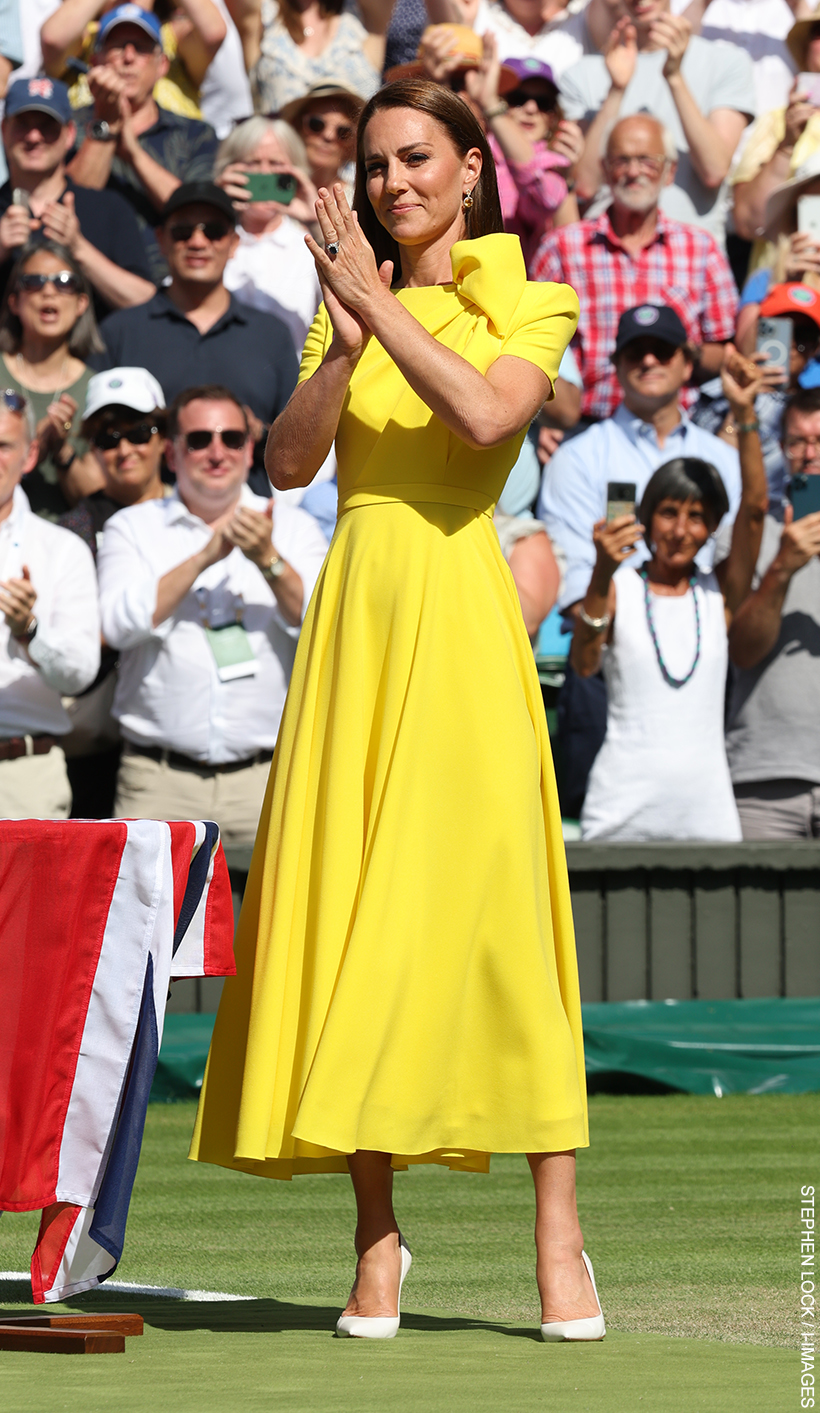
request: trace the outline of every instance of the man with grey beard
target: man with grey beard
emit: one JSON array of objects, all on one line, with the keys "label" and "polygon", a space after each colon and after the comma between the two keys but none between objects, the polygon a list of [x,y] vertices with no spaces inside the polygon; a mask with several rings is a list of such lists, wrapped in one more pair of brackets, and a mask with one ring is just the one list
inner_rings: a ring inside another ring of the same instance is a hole
[{"label": "man with grey beard", "polygon": [[[676,164],[674,140],[659,122],[645,113],[622,119],[611,129],[603,165],[612,194],[612,204],[599,217],[567,225],[546,235],[533,264],[533,279],[569,283],[578,294],[581,312],[573,347],[580,364],[584,388],[581,427],[612,415],[623,396],[611,361],[620,316],[626,309],[654,305],[671,305],[681,320],[696,358],[693,382],[702,382],[720,372],[724,345],[734,334],[737,294],[730,268],[713,237],[701,228],[674,221],[658,208],[662,190],[674,180]],[[697,398],[694,385],[681,391],[681,406],[687,410]]]}]

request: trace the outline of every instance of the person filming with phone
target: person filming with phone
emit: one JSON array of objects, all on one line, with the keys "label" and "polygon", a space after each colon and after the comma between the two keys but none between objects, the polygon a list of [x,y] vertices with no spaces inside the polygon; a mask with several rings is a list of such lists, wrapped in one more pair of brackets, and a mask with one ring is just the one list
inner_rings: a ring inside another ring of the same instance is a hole
[{"label": "person filming with phone", "polygon": [[[640,503],[640,524],[632,513],[599,520],[594,527],[595,566],[576,620],[570,656],[575,673],[587,678],[603,667],[608,700],[606,737],[591,772],[581,817],[582,838],[621,841],[679,839],[740,840],[741,828],[730,779],[723,734],[723,710],[727,664],[727,628],[749,592],[769,497],[753,402],[763,379],[758,367],[728,346],[722,377],[739,433],[742,489],[727,554],[712,571],[700,569],[695,559],[730,508],[726,489],[715,466],[697,456],[679,455],[658,468],[649,480]],[[645,540],[651,556],[637,567],[630,564],[639,536]]]},{"label": "person filming with phone", "polygon": [[766,517],[757,568],[757,586],[739,610],[731,627],[728,646],[734,670],[727,717],[727,751],[744,840],[819,838],[820,834],[820,727],[816,708],[820,685],[820,389],[816,388],[798,391],[787,403],[782,426],[782,449],[792,475],[786,502],[773,503]]}]

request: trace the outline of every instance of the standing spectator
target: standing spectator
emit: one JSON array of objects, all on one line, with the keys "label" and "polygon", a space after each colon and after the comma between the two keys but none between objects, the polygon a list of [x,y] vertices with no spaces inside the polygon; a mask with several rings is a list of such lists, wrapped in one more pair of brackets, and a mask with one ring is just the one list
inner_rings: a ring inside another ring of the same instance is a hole
[{"label": "standing spectator", "polygon": [[0,681],[0,816],[7,818],[66,818],[72,799],[59,739],[69,731],[70,723],[60,696],[81,691],[92,682],[100,663],[100,619],[93,562],[87,548],[72,535],[34,515],[18,482],[37,460],[37,444],[30,439],[25,398],[11,391],[0,393]]},{"label": "standing spectator", "polygon": [[[10,177],[0,191],[0,290],[5,289],[13,260],[29,239],[48,238],[68,247],[94,289],[96,309],[100,317],[113,308],[128,307],[148,300],[153,292],[148,265],[132,211],[117,193],[92,191],[76,184],[67,173],[65,162],[77,135],[65,86],[47,78],[18,80],[11,85],[6,96],[2,133]],[[14,192],[25,193],[25,202],[13,203]]]},{"label": "standing spectator", "polygon": [[586,6],[571,9],[558,0],[463,0],[427,0],[427,7],[432,21],[470,24],[479,35],[492,34],[497,41],[501,59],[537,59],[549,65],[559,82],[565,71],[585,55],[598,53],[605,43],[616,20],[622,12],[621,0],[590,0]]},{"label": "standing spectator", "polygon": [[98,562],[104,638],[121,653],[114,707],[126,743],[117,786],[116,813],[136,818],[215,818],[227,846],[249,846],[253,842],[303,616],[326,551],[326,542],[311,517],[301,510],[255,497],[245,485],[252,453],[244,411],[227,387],[188,388],[170,410],[166,453],[178,480],[173,496],[128,508],[108,521]]},{"label": "standing spectator", "polygon": [[[120,5],[115,8],[125,18],[124,11],[139,25],[141,18],[136,12],[142,9],[156,20],[163,51],[168,62],[167,72],[156,83],[154,97],[163,108],[188,117],[201,118],[199,90],[206,71],[221,47],[227,32],[225,21],[213,0],[177,0],[172,4],[165,0],[147,0],[146,5]],[[50,74],[63,79],[70,71],[67,60],[78,58],[85,63],[92,61],[101,24],[97,22],[100,15],[112,8],[110,0],[64,0],[42,26],[41,35],[44,67]],[[92,100],[85,74],[80,74],[72,84],[71,99],[73,107],[86,107]]]},{"label": "standing spectator", "polygon": [[[672,220],[659,207],[662,193],[674,177],[675,166],[672,141],[656,119],[638,115],[620,120],[610,133],[604,164],[612,192],[612,205],[601,216],[556,230],[546,237],[532,267],[534,279],[570,283],[579,295],[581,315],[573,347],[578,357],[584,386],[583,416],[596,419],[611,416],[621,396],[610,358],[622,312],[639,304],[664,303],[676,309],[696,358],[700,379],[720,371],[724,343],[733,335],[737,294],[728,264],[712,237],[701,229]],[[682,397],[684,407],[692,407],[698,394],[689,388]]]},{"label": "standing spectator", "polygon": [[[736,615],[730,633],[730,655],[734,667],[727,721],[727,750],[744,839],[791,839],[820,837],[820,736],[816,704],[820,687],[820,513],[809,514],[795,522],[790,505],[773,507],[766,519],[758,568],[759,584]],[[783,451],[793,475],[820,476],[820,389],[799,391],[787,405],[783,425]]]},{"label": "standing spectator", "polygon": [[357,124],[365,101],[340,78],[332,76],[325,81],[314,85],[299,98],[285,105],[280,116],[290,123],[305,145],[310,176],[315,187],[326,186],[329,190],[337,179],[346,182],[348,191],[352,193]]},{"label": "standing spectator", "polygon": [[153,234],[158,215],[181,182],[210,179],[217,145],[214,130],[206,123],[170,112],[157,103],[153,95],[157,81],[167,73],[168,62],[162,50],[160,25],[151,12],[126,4],[106,13],[98,31],[93,65],[87,77],[94,105],[77,111],[76,121],[83,140],[70,168],[73,178],[87,187],[115,189],[127,199],[137,214],[153,278],[158,285],[168,272]]},{"label": "standing spectator", "polygon": [[393,0],[359,0],[359,18],[339,0],[261,0],[261,5],[253,5],[258,15],[254,37],[244,51],[260,111],[281,113],[284,107],[318,84],[326,83],[330,78],[339,78],[367,100],[380,86]]},{"label": "standing spectator", "polygon": [[217,54],[208,67],[201,85],[201,107],[203,119],[213,127],[219,140],[228,136],[234,123],[254,111],[249,79],[245,67],[241,38],[236,23],[224,0],[214,0],[226,25],[226,37]]},{"label": "standing spectator", "polygon": [[623,0],[628,14],[614,27],[603,54],[584,57],[561,78],[562,103],[567,116],[580,122],[587,130],[585,151],[578,168],[578,199],[592,199],[605,179],[601,161],[607,131],[619,118],[640,111],[648,112],[671,131],[678,157],[674,178],[662,195],[664,213],[680,221],[705,227],[723,247],[725,235],[726,180],[741,134],[754,113],[753,72],[749,56],[735,45],[711,42],[693,35],[686,19],[670,13],[670,0]]},{"label": "standing spectator", "polygon": [[[762,114],[785,105],[795,71],[795,62],[792,56],[790,36],[795,27],[795,15],[801,8],[803,0],[691,0],[684,12],[695,33],[709,41],[722,41],[736,44],[749,54],[754,67],[756,112]],[[797,70],[806,66],[798,63]]]},{"label": "standing spectator", "polygon": [[108,351],[94,362],[103,367],[144,366],[158,379],[168,404],[193,380],[224,383],[250,411],[260,492],[269,495],[269,485],[263,468],[264,442],[268,427],[286,403],[296,383],[298,368],[293,341],[287,327],[275,316],[243,304],[226,289],[223,278],[226,263],[238,247],[234,208],[226,192],[212,183],[194,183],[177,188],[167,205],[157,235],[171,271],[171,282],[145,306],[111,315],[100,329]]}]

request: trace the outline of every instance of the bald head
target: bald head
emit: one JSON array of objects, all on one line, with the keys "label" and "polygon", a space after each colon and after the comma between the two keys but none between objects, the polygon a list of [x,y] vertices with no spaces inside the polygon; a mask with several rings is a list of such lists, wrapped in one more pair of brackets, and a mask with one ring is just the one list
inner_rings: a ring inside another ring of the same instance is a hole
[{"label": "bald head", "polygon": [[672,181],[675,168],[675,146],[671,136],[659,121],[649,115],[637,114],[622,119],[614,125],[608,140],[603,164],[613,197],[613,204],[634,212],[647,213],[658,204],[662,188]]}]

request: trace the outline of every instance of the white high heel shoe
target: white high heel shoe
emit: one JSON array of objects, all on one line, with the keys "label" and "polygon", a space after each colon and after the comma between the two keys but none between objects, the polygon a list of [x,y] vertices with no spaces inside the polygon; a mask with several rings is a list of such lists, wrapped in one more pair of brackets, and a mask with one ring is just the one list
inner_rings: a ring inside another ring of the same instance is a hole
[{"label": "white high heel shoe", "polygon": [[541,1338],[547,1342],[574,1341],[598,1341],[604,1339],[606,1332],[604,1319],[597,1291],[592,1264],[586,1253],[582,1251],[582,1257],[589,1275],[598,1305],[598,1312],[596,1316],[560,1322],[560,1321],[541,1323]]},{"label": "white high heel shoe", "polygon": [[337,1322],[336,1331],[340,1337],[356,1337],[374,1339],[389,1339],[395,1337],[400,1325],[400,1307],[402,1286],[412,1263],[412,1255],[401,1233],[399,1233],[401,1264],[401,1270],[398,1297],[398,1313],[396,1317],[366,1317],[354,1315],[341,1315]]}]

